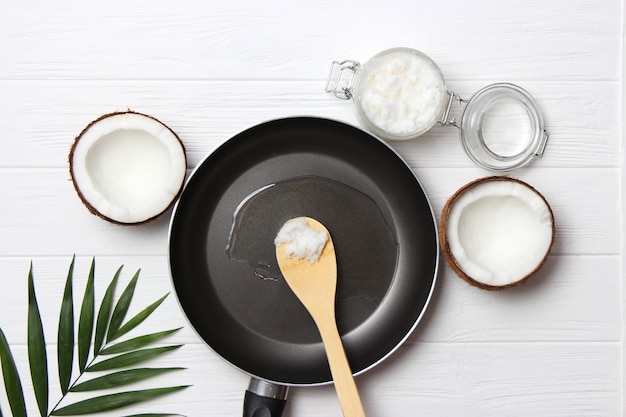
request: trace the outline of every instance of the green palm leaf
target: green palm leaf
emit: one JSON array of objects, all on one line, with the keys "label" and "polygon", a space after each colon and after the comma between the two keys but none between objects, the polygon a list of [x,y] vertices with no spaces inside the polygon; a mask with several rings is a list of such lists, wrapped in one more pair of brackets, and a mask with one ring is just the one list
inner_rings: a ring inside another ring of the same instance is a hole
[{"label": "green palm leaf", "polygon": [[122,326],[116,331],[111,340],[117,339],[130,331],[139,325],[155,311],[169,295],[169,293],[161,298],[150,305],[141,311]]},{"label": "green palm leaf", "polygon": [[140,350],[131,352],[116,356],[90,366],[85,370],[88,372],[104,371],[114,369],[135,365],[179,348],[183,345],[175,345],[173,346],[169,346],[154,348]]},{"label": "green palm leaf", "polygon": [[2,367],[3,379],[7,396],[11,411],[13,417],[27,417],[23,391],[21,382],[14,359],[3,331],[0,328],[0,362]]},{"label": "green palm leaf", "polygon": [[73,367],[74,349],[74,320],[73,297],[73,273],[75,258],[73,256],[67,276],[59,319],[57,342],[57,349],[58,371],[60,385],[63,395],[68,392]]},{"label": "green palm leaf", "polygon": [[85,370],[88,361],[89,349],[91,345],[94,323],[94,308],[95,303],[94,288],[95,262],[93,258],[86,287],[80,313],[78,332],[78,351],[79,369],[81,373]]},{"label": "green palm leaf", "polygon": [[187,388],[189,386],[175,386],[177,387],[160,388],[126,392],[106,395],[92,398],[75,403],[59,409],[52,413],[53,416],[61,416],[82,415],[105,411],[109,411],[149,400]]},{"label": "green palm leaf", "polygon": [[[59,408],[70,393],[109,389],[130,384],[182,368],[133,368],[133,366],[181,347],[177,345],[149,348],[148,346],[181,329],[179,328],[148,334],[114,344],[109,343],[136,328],[148,318],[167,298],[167,294],[151,304],[122,325],[132,300],[140,271],[137,271],[115,304],[114,293],[122,268],[118,269],[108,286],[95,319],[95,257],[92,261],[80,309],[76,335],[73,292],[73,277],[75,260],[73,256],[67,275],[60,310],[57,337],[57,353],[59,380],[62,396],[48,414],[49,394],[48,365],[43,327],[35,290],[32,262],[29,270],[28,281],[27,350],[34,393],[41,416],[81,415],[107,411],[149,400],[188,387],[180,386],[121,392],[94,397]],[[4,334],[0,328],[0,362],[5,389],[12,417],[27,417],[24,392],[13,356]],[[78,380],[87,372],[112,370],[127,367],[131,368],[111,373],[77,384]],[[72,384],[73,365],[75,345],[77,346],[79,375]],[[145,413],[127,417],[181,416],[173,413]],[[116,355],[98,362],[101,355]],[[89,355],[93,348],[93,357],[90,362]]]},{"label": "green palm leaf", "polygon": [[100,353],[109,324],[111,317],[111,312],[113,304],[113,299],[116,286],[123,266],[120,266],[116,272],[104,295],[98,315],[96,324],[96,328],[94,346],[94,357]]},{"label": "green palm leaf", "polygon": [[122,324],[130,305],[139,276],[140,270],[138,270],[133,277],[120,297],[113,311],[106,340],[107,343],[115,339],[115,335]]},{"label": "green palm leaf", "polygon": [[140,349],[161,339],[171,334],[180,330],[180,328],[164,331],[141,336],[113,345],[101,350],[100,354],[105,355],[118,354]]},{"label": "green palm leaf", "polygon": [[35,293],[32,271],[32,262],[28,278],[28,309],[27,320],[28,324],[27,328],[28,354],[30,370],[34,391],[41,417],[46,417],[48,406],[48,397],[49,393],[47,360],[46,347],[40,313]]},{"label": "green palm leaf", "polygon": [[108,389],[126,385],[140,381],[172,371],[185,369],[183,368],[137,368],[135,369],[125,370],[98,377],[74,386],[71,390],[73,392],[81,392],[97,390]]}]

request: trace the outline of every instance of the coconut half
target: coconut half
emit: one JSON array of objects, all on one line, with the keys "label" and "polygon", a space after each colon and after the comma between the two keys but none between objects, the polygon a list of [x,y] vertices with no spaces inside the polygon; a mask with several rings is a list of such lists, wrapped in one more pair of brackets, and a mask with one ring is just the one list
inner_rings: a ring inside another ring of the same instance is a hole
[{"label": "coconut half", "polygon": [[471,284],[484,289],[495,290],[515,286],[525,282],[535,274],[544,263],[554,242],[555,230],[553,213],[546,199],[536,190],[525,182],[507,177],[494,176],[479,179],[462,187],[448,200],[443,209],[440,225],[440,235],[443,252],[449,265],[457,275]]},{"label": "coconut half", "polygon": [[104,115],[89,124],[76,138],[69,155],[70,173],[75,188],[81,200],[91,212],[109,221],[119,224],[140,224],[156,218],[170,207],[182,189],[186,172],[186,156],[184,146],[176,134],[164,124],[151,116],[131,111],[113,113]]}]

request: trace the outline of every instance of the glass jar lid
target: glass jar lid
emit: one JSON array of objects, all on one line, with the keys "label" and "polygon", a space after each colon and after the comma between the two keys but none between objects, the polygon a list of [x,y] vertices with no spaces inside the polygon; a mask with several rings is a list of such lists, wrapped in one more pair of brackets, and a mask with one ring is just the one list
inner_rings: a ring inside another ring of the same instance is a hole
[{"label": "glass jar lid", "polygon": [[478,165],[489,170],[498,172],[509,171],[521,167],[537,156],[542,156],[548,139],[548,134],[544,129],[543,118],[537,105],[528,92],[516,85],[505,83],[499,83],[485,87],[473,95],[467,102],[462,114],[460,124],[460,137],[463,148],[469,157]]}]

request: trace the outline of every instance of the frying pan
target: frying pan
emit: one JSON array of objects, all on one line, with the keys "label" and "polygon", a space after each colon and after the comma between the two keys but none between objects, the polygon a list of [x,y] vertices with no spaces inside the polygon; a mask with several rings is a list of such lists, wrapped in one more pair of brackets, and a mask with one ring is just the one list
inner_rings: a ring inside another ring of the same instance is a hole
[{"label": "frying pan", "polygon": [[250,128],[229,139],[205,158],[191,174],[173,212],[169,233],[169,259],[172,282],[180,305],[192,327],[213,351],[234,366],[253,377],[244,402],[244,415],[252,415],[256,408],[264,408],[277,417],[282,411],[288,386],[327,384],[332,380],[323,345],[314,322],[283,280],[276,261],[273,239],[284,222],[292,217],[309,216],[321,221],[329,230],[335,244],[338,272],[336,303],[337,324],[353,372],[358,375],[375,366],[388,356],[408,337],[423,315],[433,290],[437,274],[439,249],[435,218],[426,194],[412,170],[390,146],[356,127],[323,118],[293,117],[266,122]]}]

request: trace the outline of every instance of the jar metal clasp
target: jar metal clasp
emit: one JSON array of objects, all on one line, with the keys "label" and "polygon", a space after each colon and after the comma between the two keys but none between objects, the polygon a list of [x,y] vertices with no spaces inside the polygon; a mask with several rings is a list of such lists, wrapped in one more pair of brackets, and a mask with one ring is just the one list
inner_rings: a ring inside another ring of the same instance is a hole
[{"label": "jar metal clasp", "polygon": [[457,122],[455,117],[451,117],[450,114],[452,107],[453,103],[456,101],[459,106],[461,106],[468,101],[462,98],[461,96],[453,92],[448,91],[449,99],[441,118],[442,119],[437,121],[443,126],[453,126],[459,128],[461,127]]},{"label": "jar metal clasp", "polygon": [[355,76],[362,65],[357,61],[351,60],[345,60],[343,61],[333,61],[330,68],[324,92],[331,93],[339,99],[348,100],[352,98],[352,92],[351,92],[354,82]]}]

